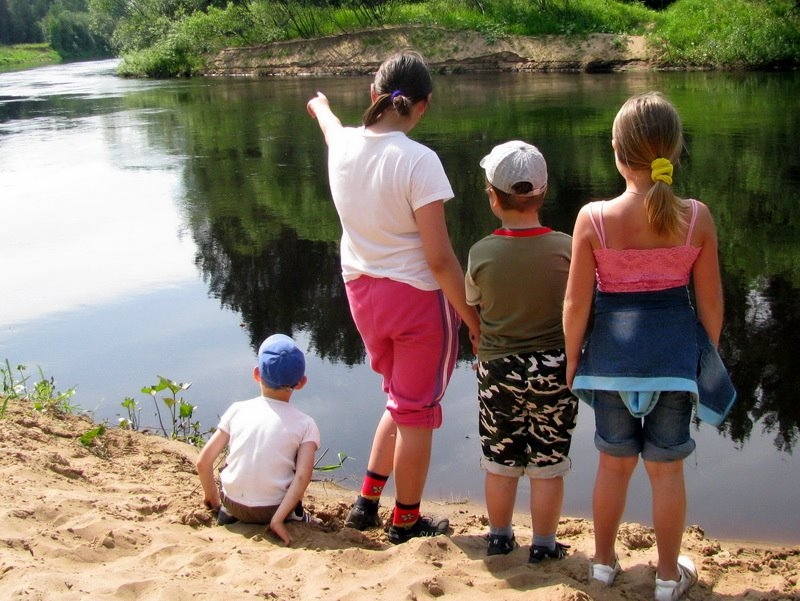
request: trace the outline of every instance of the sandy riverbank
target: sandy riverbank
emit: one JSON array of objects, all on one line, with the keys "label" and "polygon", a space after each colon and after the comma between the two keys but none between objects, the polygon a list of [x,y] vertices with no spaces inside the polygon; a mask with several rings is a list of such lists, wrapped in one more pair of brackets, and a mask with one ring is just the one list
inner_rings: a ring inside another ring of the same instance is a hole
[{"label": "sandy riverbank", "polygon": [[[451,517],[451,535],[391,546],[380,529],[361,533],[341,526],[354,494],[327,482],[313,482],[305,503],[324,523],[319,527],[292,523],[293,547],[284,547],[261,526],[251,525],[216,526],[203,504],[194,468],[195,448],[156,436],[113,429],[97,439],[89,450],[76,439],[93,425],[77,415],[59,418],[38,414],[25,403],[11,402],[0,426],[0,472],[6,484],[0,491],[3,525],[0,548],[0,598],[42,600],[126,599],[147,600],[219,599],[332,600],[363,601],[443,598],[462,600],[635,601],[652,599],[655,554],[653,531],[638,524],[626,524],[620,537],[624,572],[610,590],[587,579],[587,563],[592,551],[592,523],[585,519],[564,518],[559,527],[559,539],[571,545],[571,555],[565,560],[535,565],[526,564],[530,533],[528,516],[516,514],[514,522],[522,547],[509,556],[485,557],[486,512],[478,505],[425,502],[423,510]],[[800,548],[707,539],[699,526],[688,527],[683,548],[698,563],[700,582],[687,597],[692,600],[800,600]]]}]

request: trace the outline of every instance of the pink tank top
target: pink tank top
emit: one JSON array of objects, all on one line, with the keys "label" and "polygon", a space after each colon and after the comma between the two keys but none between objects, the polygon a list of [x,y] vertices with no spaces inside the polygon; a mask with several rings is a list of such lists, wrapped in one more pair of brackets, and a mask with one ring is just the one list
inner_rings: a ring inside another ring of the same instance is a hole
[{"label": "pink tank top", "polygon": [[600,205],[600,219],[596,220],[592,210],[589,213],[592,225],[601,243],[601,248],[593,251],[596,264],[596,274],[599,290],[603,292],[639,292],[663,290],[688,284],[693,266],[702,248],[690,246],[690,242],[697,216],[697,201],[691,199],[691,216],[685,246],[644,249],[627,249],[619,250],[606,247],[603,214],[603,201]]}]

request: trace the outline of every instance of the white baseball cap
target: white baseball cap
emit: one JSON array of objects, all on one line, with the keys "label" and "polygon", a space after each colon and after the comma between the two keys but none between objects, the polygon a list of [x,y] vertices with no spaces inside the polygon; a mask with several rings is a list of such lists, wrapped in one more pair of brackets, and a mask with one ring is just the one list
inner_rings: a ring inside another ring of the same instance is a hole
[{"label": "white baseball cap", "polygon": [[529,192],[517,196],[534,196],[542,193],[547,185],[547,168],[545,159],[539,150],[534,146],[522,141],[514,140],[495,146],[489,155],[485,156],[480,162],[480,166],[484,168],[488,182],[496,188],[508,194],[515,194],[513,186],[521,182],[529,182],[533,189]]}]

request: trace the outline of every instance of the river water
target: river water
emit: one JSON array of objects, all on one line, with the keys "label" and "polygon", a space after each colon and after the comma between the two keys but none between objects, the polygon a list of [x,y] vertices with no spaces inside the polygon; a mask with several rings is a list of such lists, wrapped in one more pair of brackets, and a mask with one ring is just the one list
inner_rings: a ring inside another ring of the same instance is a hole
[{"label": "river water", "polygon": [[[327,189],[324,146],[316,125],[305,113],[304,103],[317,89],[325,91],[343,121],[355,124],[368,100],[369,78],[126,80],[114,76],[115,60],[52,66],[0,75],[0,358],[54,378],[60,391],[76,386],[75,403],[98,419],[113,423],[126,414],[120,403],[128,396],[139,402],[144,426],[157,427],[154,404],[140,389],[156,383],[159,375],[192,385],[183,395],[207,431],[231,402],[257,394],[250,375],[258,342],[276,330],[293,335],[308,352],[309,385],[292,399],[319,422],[328,464],[341,452],[350,456],[342,468],[325,475],[357,489],[383,402],[378,379],[365,364],[362,346],[350,320],[338,268],[339,225]],[[439,152],[457,195],[447,208],[450,231],[458,256],[464,260],[470,245],[497,225],[487,208],[478,161],[495,143],[516,137],[536,144],[547,157],[551,180],[545,223],[570,233],[577,210],[587,201],[614,195],[623,188],[610,151],[610,125],[617,108],[630,94],[650,89],[661,89],[677,104],[686,125],[687,148],[675,178],[679,194],[698,197],[710,205],[718,226],[726,305],[722,350],[741,397],[722,429],[696,425],[697,450],[686,463],[690,523],[701,525],[711,537],[800,543],[800,462],[793,451],[798,439],[800,374],[795,357],[800,327],[800,151],[800,74],[626,73],[620,74],[493,74],[436,76],[432,107],[412,136]],[[465,347],[444,403],[445,424],[436,434],[426,497],[432,503],[483,502],[483,477],[478,465],[476,377]],[[572,452],[574,468],[566,484],[565,514],[589,517],[596,458],[591,409],[582,406]],[[650,490],[641,469],[632,484],[625,520],[649,523]],[[527,486],[520,485],[518,509],[527,508]]]}]

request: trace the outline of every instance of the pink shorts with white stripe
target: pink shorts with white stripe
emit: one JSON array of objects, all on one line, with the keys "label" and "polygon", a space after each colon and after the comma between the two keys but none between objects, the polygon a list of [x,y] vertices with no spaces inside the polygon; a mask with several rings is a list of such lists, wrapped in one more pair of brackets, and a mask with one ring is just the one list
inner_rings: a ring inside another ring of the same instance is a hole
[{"label": "pink shorts with white stripe", "polygon": [[345,283],[352,315],[366,348],[372,369],[382,376],[384,390],[388,396],[386,407],[397,424],[435,429],[441,427],[442,415],[440,404],[457,360],[460,319],[445,297],[441,290],[425,291],[394,280],[362,276]]}]

